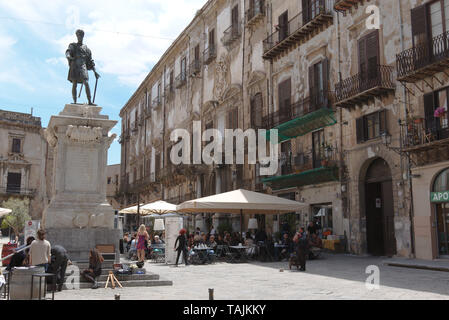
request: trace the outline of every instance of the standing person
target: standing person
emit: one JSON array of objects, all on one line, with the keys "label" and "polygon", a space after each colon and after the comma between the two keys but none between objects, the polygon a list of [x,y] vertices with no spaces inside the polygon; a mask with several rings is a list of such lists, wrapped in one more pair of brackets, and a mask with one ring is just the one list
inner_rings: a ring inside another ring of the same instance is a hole
[{"label": "standing person", "polygon": [[89,282],[93,283],[92,289],[96,289],[100,287],[99,286],[96,280],[96,278],[100,276],[102,272],[101,265],[103,261],[104,263],[104,259],[97,249],[92,249],[91,251],[90,249],[89,260],[89,269],[83,271],[82,273],[83,277],[87,279]]},{"label": "standing person", "polygon": [[59,245],[57,245],[51,248],[51,262],[48,269],[50,273],[56,274],[57,278],[56,283],[57,281],[57,290],[62,292],[62,289],[65,277],[67,267],[69,259],[66,249]]},{"label": "standing person", "polygon": [[137,238],[136,240],[137,235],[136,233],[132,236],[128,252],[128,258],[131,260],[137,252]]},{"label": "standing person", "polygon": [[305,233],[304,228],[301,228],[297,234],[295,236],[293,240],[295,244],[295,247],[298,260],[300,267],[300,271],[306,271],[306,257],[308,246],[308,242],[307,237]]},{"label": "standing person", "polygon": [[181,253],[183,254],[184,261],[186,266],[188,265],[187,258],[187,240],[185,234],[187,233],[186,229],[181,229],[179,233],[179,235],[176,240],[174,250],[177,251],[176,268],[178,265],[179,258]]},{"label": "standing person", "polygon": [[37,233],[37,239],[32,242],[29,253],[30,257],[29,258],[29,264],[32,266],[44,267],[47,273],[49,263],[51,262],[51,245],[49,241],[45,240],[46,233],[44,229],[40,229]]},{"label": "standing person", "polygon": [[126,253],[128,250],[129,234],[130,233],[125,233],[124,235],[123,242],[124,248],[126,249]]},{"label": "standing person", "polygon": [[317,230],[315,223],[316,222],[311,221],[309,224],[308,228],[307,229],[309,236],[313,235],[311,234],[316,234]]},{"label": "standing person", "polygon": [[143,262],[145,261],[145,257],[146,243],[148,241],[149,237],[148,233],[146,229],[145,225],[142,224],[139,228],[139,230],[137,234],[137,245],[136,249],[137,249],[138,262]]},{"label": "standing person", "polygon": [[212,224],[210,232],[210,236],[215,236],[216,235],[216,231],[213,225]]}]

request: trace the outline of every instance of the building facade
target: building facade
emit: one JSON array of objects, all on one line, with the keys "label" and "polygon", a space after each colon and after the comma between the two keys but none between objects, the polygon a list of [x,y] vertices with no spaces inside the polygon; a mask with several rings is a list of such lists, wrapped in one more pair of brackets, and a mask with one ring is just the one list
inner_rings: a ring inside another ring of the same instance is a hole
[{"label": "building facade", "polygon": [[[449,233],[446,220],[449,199],[448,170],[449,166],[447,92],[449,78],[447,52],[449,45],[446,35],[449,25],[448,0],[429,1],[279,0],[209,0],[171,46],[121,111],[122,127],[121,206],[161,199],[176,203],[202,196],[243,188],[309,203],[309,207],[303,211],[280,217],[257,216],[259,225],[271,233],[278,231],[280,222],[286,219],[295,227],[304,226],[315,218],[321,219],[323,226],[346,241],[346,251],[353,253],[433,259],[449,255]],[[169,154],[174,142],[169,141],[172,130],[183,128],[193,133],[194,121],[200,121],[203,129],[277,129],[279,134],[279,171],[273,176],[259,176],[260,165],[171,165]],[[195,222],[206,229],[226,219],[239,231],[239,218],[217,214],[211,217],[198,215]]]},{"label": "building facade", "polygon": [[41,119],[29,114],[0,110],[0,139],[3,143],[0,146],[0,203],[7,200],[12,197],[30,200],[29,213],[33,220],[38,220],[42,217],[42,213],[47,200],[45,179],[44,181],[47,150],[47,144],[41,135]]},{"label": "building facade", "polygon": [[111,206],[116,210],[120,210],[120,205],[117,200],[117,196],[120,190],[120,164],[115,164],[117,165],[108,165],[106,171],[107,180],[106,183],[106,193],[107,199]]}]

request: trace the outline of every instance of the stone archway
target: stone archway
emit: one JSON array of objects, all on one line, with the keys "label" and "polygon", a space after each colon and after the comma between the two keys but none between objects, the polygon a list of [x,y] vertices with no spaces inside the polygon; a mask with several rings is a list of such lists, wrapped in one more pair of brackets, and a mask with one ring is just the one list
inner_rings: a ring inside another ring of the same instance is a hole
[{"label": "stone archway", "polygon": [[361,210],[365,217],[366,223],[366,245],[367,253],[378,256],[392,256],[396,254],[396,245],[394,221],[394,208],[393,183],[392,173],[389,165],[383,158],[377,158],[367,163],[367,168],[365,173],[362,172],[363,188],[361,206]]}]

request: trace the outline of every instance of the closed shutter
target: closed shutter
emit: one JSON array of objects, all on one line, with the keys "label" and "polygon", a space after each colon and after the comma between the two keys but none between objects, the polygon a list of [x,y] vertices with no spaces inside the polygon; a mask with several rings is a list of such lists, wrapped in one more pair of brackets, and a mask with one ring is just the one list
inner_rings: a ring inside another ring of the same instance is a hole
[{"label": "closed shutter", "polygon": [[367,34],[366,43],[366,60],[368,76],[368,79],[373,80],[378,78],[378,65],[380,64],[379,53],[379,32],[380,31],[376,30],[368,35]]},{"label": "closed shutter", "polygon": [[422,43],[423,41],[428,39],[429,31],[428,16],[428,12],[427,5],[425,4],[411,10],[412,35],[413,37],[413,45],[416,46]]},{"label": "closed shutter", "polygon": [[310,20],[310,0],[302,0],[302,7],[303,23],[304,25],[308,23]]},{"label": "closed shutter", "polygon": [[364,142],[365,140],[365,134],[364,121],[364,117],[363,117],[356,119],[356,127],[357,143],[359,144]]},{"label": "closed shutter", "polygon": [[262,119],[263,113],[262,115],[263,103],[263,98],[261,93],[257,93],[251,100],[251,120],[252,128],[261,128],[262,126]]},{"label": "closed shutter", "polygon": [[314,109],[316,105],[316,101],[315,82],[315,66],[313,65],[309,67],[309,87],[310,105],[310,109]]},{"label": "closed shutter", "polygon": [[322,108],[328,108],[329,106],[328,94],[329,88],[329,60],[330,59],[326,58],[322,61],[322,69],[323,77],[322,75],[323,84],[322,88],[323,88],[322,92],[319,93],[320,99],[322,103]]},{"label": "closed shutter", "polygon": [[288,35],[289,34],[288,15],[288,11],[286,11],[278,18],[279,30],[279,41],[281,41],[285,39]]},{"label": "closed shutter", "polygon": [[210,48],[215,46],[215,29],[212,29],[209,33],[209,46]]},{"label": "closed shutter", "polygon": [[358,53],[359,67],[359,71],[361,79],[364,80],[366,79],[367,66],[366,63],[366,38],[361,38],[358,42]]},{"label": "closed shutter", "polygon": [[424,101],[425,119],[426,129],[429,131],[435,130],[435,120],[434,116],[435,108],[434,97],[434,93],[431,93],[424,95]]},{"label": "closed shutter", "polygon": [[288,79],[280,84],[279,87],[278,91],[279,95],[279,113],[281,121],[286,120],[284,119],[289,119],[291,112],[291,79]]},{"label": "closed shutter", "polygon": [[379,132],[381,136],[386,133],[387,133],[387,110],[383,110],[379,112]]},{"label": "closed shutter", "polygon": [[238,27],[239,15],[238,5],[236,5],[232,10],[232,18],[231,16],[232,22],[232,26],[234,30]]}]

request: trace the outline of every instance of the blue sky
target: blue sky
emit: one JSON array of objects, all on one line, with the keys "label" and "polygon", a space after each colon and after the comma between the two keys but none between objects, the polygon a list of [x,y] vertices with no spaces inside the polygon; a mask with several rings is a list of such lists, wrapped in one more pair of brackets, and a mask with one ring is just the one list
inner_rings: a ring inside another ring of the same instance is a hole
[{"label": "blue sky", "polygon": [[[53,0],[49,1],[27,0],[0,0],[0,109],[29,113],[33,107],[33,114],[42,118],[42,125],[46,127],[51,116],[60,112],[66,104],[71,102],[71,85],[67,80],[68,66],[64,54],[69,43],[76,42],[75,30],[81,27],[86,33],[84,41],[92,51],[98,71],[101,75],[97,91],[96,103],[104,108],[102,113],[109,115],[110,119],[119,121],[119,112],[160,57],[172,42],[193,18],[196,12],[205,4],[207,0],[172,0],[168,1],[154,0],[115,0],[81,0],[75,1]],[[120,164],[120,146],[116,140],[109,151],[108,164]],[[120,121],[111,132],[120,136]],[[90,71],[90,83],[93,92],[95,78]],[[79,103],[87,102],[84,91]]]}]

